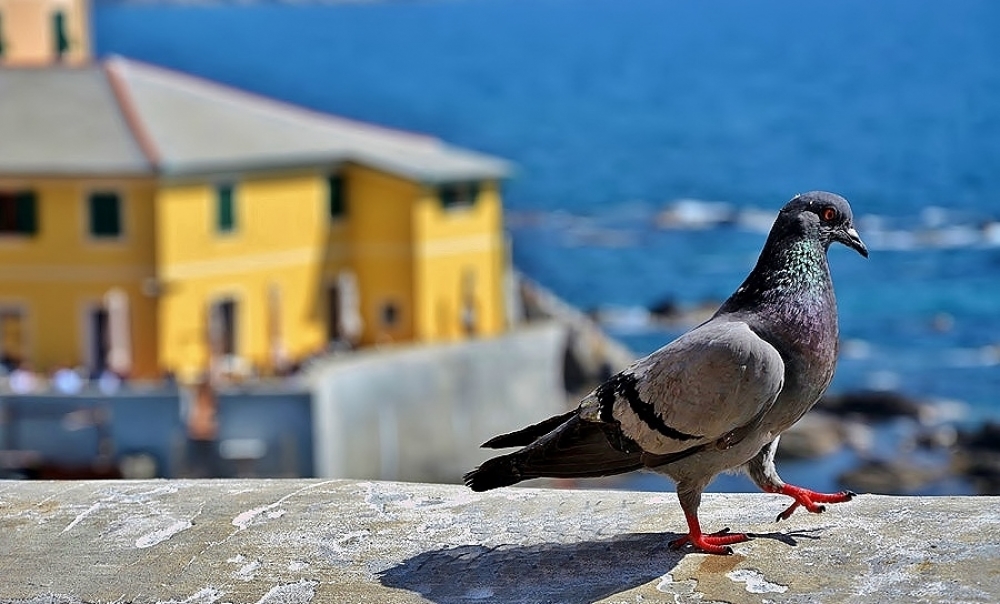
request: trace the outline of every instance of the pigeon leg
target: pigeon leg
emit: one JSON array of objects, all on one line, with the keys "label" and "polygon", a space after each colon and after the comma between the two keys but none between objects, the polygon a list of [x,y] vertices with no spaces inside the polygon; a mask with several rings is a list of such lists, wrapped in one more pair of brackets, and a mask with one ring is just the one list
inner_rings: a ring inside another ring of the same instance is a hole
[{"label": "pigeon leg", "polygon": [[728,528],[718,532],[706,535],[701,532],[700,525],[697,516],[686,515],[689,533],[670,542],[669,546],[673,549],[678,549],[688,544],[704,553],[720,555],[729,555],[734,553],[730,545],[747,541],[751,539],[750,535],[743,533],[731,533]]},{"label": "pigeon leg", "polygon": [[823,503],[837,503],[849,501],[857,495],[853,492],[846,491],[830,494],[821,493],[793,485],[786,484],[777,473],[774,463],[774,457],[778,442],[777,438],[762,449],[746,466],[749,475],[764,492],[787,495],[793,498],[794,502],[776,517],[776,521],[787,520],[800,505],[812,513],[823,513],[826,509]]},{"label": "pigeon leg", "polygon": [[688,526],[688,534],[671,541],[669,545],[672,549],[678,549],[688,544],[704,553],[720,555],[728,555],[734,553],[730,545],[747,541],[751,539],[750,535],[742,533],[731,533],[728,528],[718,532],[706,535],[702,533],[697,515],[697,511],[701,497],[700,493],[683,492],[678,488],[678,495]]},{"label": "pigeon leg", "polygon": [[849,491],[843,491],[831,494],[821,493],[793,485],[783,484],[780,489],[768,491],[793,497],[794,501],[790,506],[777,516],[776,521],[787,520],[800,505],[812,513],[823,513],[826,509],[823,503],[839,503],[849,501],[855,497],[856,493]]}]

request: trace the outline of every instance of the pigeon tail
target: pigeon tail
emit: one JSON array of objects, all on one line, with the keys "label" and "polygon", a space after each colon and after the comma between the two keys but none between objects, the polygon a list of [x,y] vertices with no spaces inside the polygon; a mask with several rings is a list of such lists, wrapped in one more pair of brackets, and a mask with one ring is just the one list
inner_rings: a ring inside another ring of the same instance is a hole
[{"label": "pigeon tail", "polygon": [[529,445],[539,438],[554,430],[574,417],[579,412],[575,410],[562,415],[555,416],[538,423],[514,432],[500,435],[493,438],[484,443],[481,447],[496,449],[514,447],[524,447]]},{"label": "pigeon tail", "polygon": [[[564,420],[551,430],[519,451],[491,459],[464,476],[464,483],[475,491],[483,491],[515,484],[524,480],[543,477],[556,478],[579,478],[605,476],[629,472],[645,467],[641,450],[629,452],[616,449],[608,439],[605,425],[583,420],[574,412],[551,419],[526,429],[530,433],[534,430],[541,430],[550,422],[555,425],[557,419]],[[499,437],[503,442],[516,442],[527,436],[516,433]]]},{"label": "pigeon tail", "polygon": [[463,480],[466,486],[477,492],[481,492],[515,484],[524,479],[518,469],[513,454],[490,459],[477,468],[465,474]]}]

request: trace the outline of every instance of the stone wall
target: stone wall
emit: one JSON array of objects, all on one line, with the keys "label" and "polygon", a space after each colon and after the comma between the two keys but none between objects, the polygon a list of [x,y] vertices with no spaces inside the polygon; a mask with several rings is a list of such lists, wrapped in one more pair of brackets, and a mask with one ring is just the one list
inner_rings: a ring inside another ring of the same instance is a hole
[{"label": "stone wall", "polygon": [[[141,390],[126,388],[112,395],[102,395],[90,392],[78,395],[36,394],[0,396],[0,451],[18,450],[44,461],[45,467],[58,467],[60,473],[86,477],[105,455],[117,473],[117,466],[130,457],[148,457],[151,476],[188,477],[199,473],[199,462],[187,441],[185,392],[176,388]],[[275,387],[228,388],[216,393],[218,438],[211,443],[212,449],[235,452],[236,459],[215,459],[209,464],[214,475],[228,476],[249,475],[280,477],[313,476],[313,452],[310,393],[294,383]],[[254,459],[239,459],[241,446],[244,450],[253,449]],[[0,478],[4,477],[4,464],[0,462]]]},{"label": "stone wall", "polygon": [[685,525],[673,494],[519,488],[476,494],[460,486],[326,480],[163,480],[159,481],[0,482],[0,603],[63,603],[305,604],[311,602],[433,603],[450,604],[474,602],[582,604],[592,602],[696,603],[873,602],[1000,602],[1000,498],[915,498],[863,495],[818,516],[800,512],[778,525],[772,519],[788,504],[782,496],[758,494],[706,495],[701,516],[707,531],[726,527],[758,533],[755,540],[735,546],[734,556],[710,556],[666,547]]},{"label": "stone wall", "polygon": [[517,429],[568,409],[561,380],[566,328],[552,321],[516,329],[500,337],[443,345],[413,347],[357,353],[328,362],[312,371],[315,475],[323,477],[371,478],[433,482],[458,482],[462,474],[489,454],[478,450],[478,445],[496,434]]}]

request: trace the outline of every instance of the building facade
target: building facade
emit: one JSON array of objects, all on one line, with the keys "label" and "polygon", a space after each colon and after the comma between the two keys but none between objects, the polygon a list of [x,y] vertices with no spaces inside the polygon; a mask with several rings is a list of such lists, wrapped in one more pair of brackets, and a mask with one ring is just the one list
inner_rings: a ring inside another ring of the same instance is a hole
[{"label": "building facade", "polygon": [[[0,299],[0,358],[8,365],[26,362],[41,370],[74,364],[146,378],[170,372],[189,379],[212,367],[231,372],[279,372],[308,356],[327,349],[397,342],[432,342],[498,334],[506,328],[503,286],[506,268],[500,184],[510,168],[503,160],[451,146],[432,137],[386,129],[304,109],[180,73],[118,57],[91,62],[85,33],[59,43],[58,31],[85,32],[86,6],[81,0],[0,0]],[[28,44],[20,24],[35,24],[38,44]]]}]

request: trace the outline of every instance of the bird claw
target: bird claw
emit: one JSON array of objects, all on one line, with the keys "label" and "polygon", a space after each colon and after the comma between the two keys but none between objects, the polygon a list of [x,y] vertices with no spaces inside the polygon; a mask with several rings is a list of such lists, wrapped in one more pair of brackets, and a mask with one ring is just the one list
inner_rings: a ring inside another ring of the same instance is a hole
[{"label": "bird claw", "polygon": [[858,495],[851,491],[844,491],[832,494],[821,493],[787,484],[780,489],[780,493],[791,497],[795,500],[791,505],[778,515],[775,521],[787,520],[800,505],[811,513],[822,513],[826,511],[826,506],[822,503],[839,503],[849,501]]},{"label": "bird claw", "polygon": [[688,545],[705,553],[719,555],[730,555],[734,553],[731,544],[746,542],[752,539],[753,535],[749,533],[730,533],[728,527],[718,532],[706,535],[702,534],[688,534],[673,540],[669,543],[669,547],[676,550]]}]

